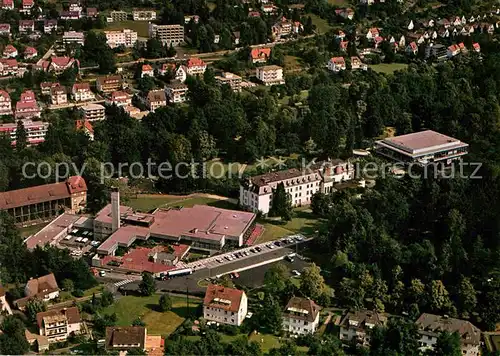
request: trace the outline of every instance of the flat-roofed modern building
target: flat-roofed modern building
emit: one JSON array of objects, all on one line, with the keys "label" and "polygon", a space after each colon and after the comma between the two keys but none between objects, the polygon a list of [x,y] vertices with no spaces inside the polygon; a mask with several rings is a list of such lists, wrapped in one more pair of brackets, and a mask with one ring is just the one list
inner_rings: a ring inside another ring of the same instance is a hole
[{"label": "flat-roofed modern building", "polygon": [[242,79],[241,77],[235,74],[229,72],[225,72],[220,75],[221,76],[216,76],[215,79],[218,85],[229,85],[232,90],[236,92],[240,92],[241,91],[241,87]]},{"label": "flat-roofed modern building", "polygon": [[169,45],[177,46],[184,42],[184,26],[176,24],[170,25],[158,25],[150,23],[149,26],[149,38],[156,38],[164,44]]},{"label": "flat-roofed modern building", "polygon": [[405,163],[416,163],[424,165],[434,162],[440,162],[449,164],[454,160],[460,159],[468,153],[468,144],[459,140],[431,130],[417,132],[404,135],[387,138],[376,142],[376,152],[393,160]]}]

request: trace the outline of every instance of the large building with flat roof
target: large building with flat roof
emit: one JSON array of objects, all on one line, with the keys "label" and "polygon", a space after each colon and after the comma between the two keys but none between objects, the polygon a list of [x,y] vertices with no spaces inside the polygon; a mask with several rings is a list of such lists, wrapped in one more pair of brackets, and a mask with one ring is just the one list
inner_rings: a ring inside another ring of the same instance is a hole
[{"label": "large building with flat roof", "polygon": [[449,164],[454,160],[459,159],[468,153],[468,144],[456,139],[431,130],[417,132],[404,135],[386,138],[376,142],[376,152],[393,160],[405,163],[417,163],[423,165],[435,162],[439,162]]}]

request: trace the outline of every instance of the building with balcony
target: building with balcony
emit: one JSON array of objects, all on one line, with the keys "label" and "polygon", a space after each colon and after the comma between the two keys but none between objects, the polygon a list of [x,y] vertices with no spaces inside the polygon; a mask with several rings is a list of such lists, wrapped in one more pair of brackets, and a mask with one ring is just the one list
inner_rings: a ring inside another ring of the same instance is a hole
[{"label": "building with balcony", "polygon": [[31,14],[31,12],[34,6],[34,0],[22,0],[21,6],[19,10],[19,12],[27,15]]},{"label": "building with balcony", "polygon": [[129,29],[124,29],[120,31],[104,31],[106,37],[108,46],[111,48],[115,48],[121,46],[128,47],[132,47],[136,44],[137,40],[137,32]]},{"label": "building with balcony", "polygon": [[403,163],[414,163],[425,166],[430,163],[442,163],[449,164],[455,160],[459,160],[468,153],[468,144],[464,143],[459,140],[431,130],[417,132],[399,136],[391,137],[382,140],[376,141],[376,151],[377,153],[393,160]]},{"label": "building with balcony", "polygon": [[235,92],[239,92],[241,91],[241,87],[242,79],[241,77],[235,74],[228,72],[223,72],[220,76],[216,76],[215,79],[218,85],[227,85]]},{"label": "building with balcony", "polygon": [[152,21],[156,20],[157,15],[155,10],[150,10],[134,9],[132,13],[133,19],[135,21]]},{"label": "building with balcony", "polygon": [[108,103],[112,105],[114,104],[121,107],[122,106],[127,106],[132,105],[132,95],[124,91],[116,91],[112,93],[111,92],[110,100],[108,100]]},{"label": "building with balcony", "polygon": [[[27,137],[28,145],[36,145],[44,141],[45,136],[48,129],[49,124],[41,121],[34,121],[27,119],[20,119],[27,133]],[[4,124],[0,124],[0,134],[5,134],[9,136],[13,145],[17,144],[16,143],[16,139],[17,123],[8,123]]]},{"label": "building with balcony", "polygon": [[85,41],[85,36],[83,32],[69,31],[67,31],[63,33],[62,41],[64,45],[73,44],[75,44],[83,46]]},{"label": "building with balcony", "polygon": [[342,70],[346,70],[346,63],[344,58],[342,57],[334,57],[330,59],[328,63],[328,69],[331,71],[335,72],[339,72]]},{"label": "building with balcony", "polygon": [[74,101],[79,102],[91,101],[95,100],[95,94],[91,91],[89,83],[75,83],[72,87],[72,97]]},{"label": "building with balcony", "polygon": [[84,120],[93,121],[104,120],[105,118],[105,107],[99,104],[90,104],[80,107],[81,112],[82,111]]},{"label": "building with balcony", "polygon": [[27,90],[21,94],[20,100],[16,103],[16,107],[15,114],[16,119],[22,119],[41,118],[41,110],[36,100],[35,94],[31,90]]},{"label": "building with balcony", "polygon": [[[79,70],[79,61],[73,58],[65,56],[61,57],[51,57],[49,62],[47,63],[46,64],[46,70],[50,72],[55,72],[56,74],[60,74],[64,72],[64,71],[75,67]],[[45,68],[43,61],[41,65]]]},{"label": "building with balcony", "polygon": [[154,77],[154,70],[152,66],[148,64],[143,64],[141,68],[141,78],[144,78],[145,76]]},{"label": "building with balcony", "polygon": [[28,46],[25,49],[24,54],[23,52],[24,59],[30,59],[35,58],[38,54],[37,50],[34,47]]},{"label": "building with balcony", "polygon": [[271,48],[253,48],[251,52],[250,56],[254,64],[257,63],[266,63],[270,56],[271,52]]},{"label": "building with balcony", "polygon": [[166,95],[164,90],[151,90],[148,94],[146,98],[146,105],[150,111],[154,112],[154,111],[160,107],[166,106],[167,104]]},{"label": "building with balcony", "polygon": [[108,93],[110,93],[124,89],[124,83],[122,77],[119,75],[113,75],[109,76],[103,77],[98,77],[96,81],[96,87],[99,92]]},{"label": "building with balcony", "polygon": [[53,20],[49,19],[51,20],[44,20],[44,32],[45,34],[49,34],[53,32],[53,31],[57,31],[57,20]]},{"label": "building with balcony", "polygon": [[319,315],[320,307],[313,301],[309,299],[298,297],[292,297],[289,301],[282,314],[283,324],[283,330],[288,333],[298,335],[312,334],[317,330],[319,323]]},{"label": "building with balcony", "polygon": [[0,7],[4,10],[13,10],[14,8],[14,1],[12,0],[2,0],[2,7]]},{"label": "building with balcony", "polygon": [[205,72],[207,68],[207,64],[201,59],[200,58],[192,57],[187,62],[185,67],[187,68],[187,74],[192,76],[203,75]]},{"label": "building with balcony", "polygon": [[34,21],[32,20],[20,20],[19,23],[19,33],[22,34],[26,34],[33,33],[34,31]]},{"label": "building with balcony", "polygon": [[112,18],[113,22],[118,22],[127,21],[128,14],[124,11],[111,11],[110,16]]},{"label": "building with balcony", "polygon": [[51,88],[51,91],[50,96],[51,100],[50,100],[52,105],[60,105],[67,104],[67,91],[65,86],[55,86]]},{"label": "building with balcony", "polygon": [[48,337],[48,343],[53,343],[66,341],[70,335],[79,335],[83,329],[81,325],[82,322],[78,308],[74,306],[72,307],[57,309],[53,309],[48,311],[37,313],[36,317],[40,335]]},{"label": "building with balcony", "polygon": [[11,100],[10,96],[7,91],[3,90],[0,90],[0,116],[7,115],[11,115],[13,114],[12,109]]},{"label": "building with balcony", "polygon": [[19,67],[18,63],[16,59],[0,59],[0,75],[3,76],[10,76],[8,75],[20,76],[22,72],[21,71]]},{"label": "building with balcony", "polygon": [[18,51],[13,45],[9,44],[5,46],[5,47],[2,54],[4,58],[14,58],[18,56]]},{"label": "building with balcony", "polygon": [[7,36],[9,37],[11,33],[11,25],[6,23],[2,23],[1,25],[0,23],[0,35],[3,36]]},{"label": "building with balcony", "polygon": [[151,23],[149,25],[149,38],[157,38],[162,44],[170,46],[170,45],[177,46],[184,43],[184,26],[176,24],[170,25],[159,25]]},{"label": "building with balcony", "polygon": [[339,338],[343,343],[347,344],[353,340],[362,345],[369,346],[371,337],[371,330],[376,326],[381,327],[386,325],[388,319],[386,315],[384,314],[368,310],[361,310],[357,311],[349,311],[341,320],[339,326],[340,327]]},{"label": "building with balcony", "polygon": [[207,287],[203,304],[203,316],[205,320],[218,322],[218,323],[230,325],[240,326],[247,315],[248,303],[247,297],[244,291],[217,285],[211,284]]},{"label": "building with balcony", "polygon": [[179,82],[172,82],[174,83],[167,84],[165,87],[166,94],[170,103],[181,103],[186,101],[186,95],[188,91],[188,87],[186,84]]},{"label": "building with balcony", "polygon": [[265,86],[285,84],[285,81],[283,77],[283,68],[279,66],[273,65],[258,67],[256,71],[256,75],[257,79],[261,81]]}]

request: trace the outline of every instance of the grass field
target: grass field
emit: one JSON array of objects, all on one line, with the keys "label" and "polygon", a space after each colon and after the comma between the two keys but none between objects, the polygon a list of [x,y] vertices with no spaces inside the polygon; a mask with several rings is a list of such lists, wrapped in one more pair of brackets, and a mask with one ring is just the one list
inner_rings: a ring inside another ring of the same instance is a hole
[{"label": "grass field", "polygon": [[[277,336],[269,334],[254,334],[249,337],[250,342],[251,341],[256,341],[260,346],[263,352],[268,352],[273,348],[279,348],[280,346],[280,340]],[[301,346],[303,347],[297,347],[297,350],[301,352],[307,352],[309,348]]]},{"label": "grass field", "polygon": [[314,14],[307,14],[307,16],[310,16],[314,25],[316,26],[316,31],[320,33],[321,34],[323,34],[329,31],[332,27],[329,25],[327,20],[325,20]]},{"label": "grass field", "polygon": [[149,37],[148,30],[148,21],[138,21],[129,20],[125,21],[108,23],[106,27],[106,30],[114,30],[129,29],[133,30],[137,32],[139,37]]},{"label": "grass field", "polygon": [[346,0],[328,0],[328,3],[332,5],[341,6],[348,6],[349,4],[350,3]]},{"label": "grass field", "polygon": [[182,197],[162,196],[161,195],[157,196],[149,195],[151,196],[140,196],[136,198],[130,198],[127,205],[138,211],[147,212],[156,208],[160,207],[165,206],[169,203],[182,199]]},{"label": "grass field", "polygon": [[368,66],[375,71],[379,73],[389,74],[393,74],[395,71],[400,70],[406,69],[408,66],[407,64],[397,63],[385,64],[387,63],[382,63],[380,64],[372,65]]},{"label": "grass field", "polygon": [[121,298],[111,306],[105,309],[104,313],[108,314],[112,313],[116,313],[118,318],[117,326],[130,326],[134,320],[138,317],[145,323],[149,333],[159,335],[168,336],[180,326],[188,316],[195,316],[198,308],[200,304],[199,300],[190,299],[188,310],[186,298],[171,297],[173,305],[172,310],[165,313],[158,311],[157,307],[160,295],[155,295],[148,297],[126,296]]},{"label": "grass field", "polygon": [[37,233],[39,231],[48,224],[46,223],[41,223],[39,224],[33,225],[25,227],[19,229],[20,233],[23,238],[28,237],[33,234]]},{"label": "grass field", "polygon": [[190,197],[186,196],[165,196],[145,195],[143,196],[139,196],[135,198],[130,198],[127,205],[138,211],[147,212],[157,208],[178,207],[176,206],[190,207],[197,205],[208,205],[221,208],[234,209],[235,205],[228,201],[215,199],[202,196],[194,196]]}]

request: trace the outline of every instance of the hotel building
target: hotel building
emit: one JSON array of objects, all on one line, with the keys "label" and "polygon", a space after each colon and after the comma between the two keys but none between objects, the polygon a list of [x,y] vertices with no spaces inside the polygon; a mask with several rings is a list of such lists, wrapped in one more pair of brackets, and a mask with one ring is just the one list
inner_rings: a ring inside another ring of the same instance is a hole
[{"label": "hotel building", "polygon": [[261,81],[264,85],[268,86],[273,85],[284,84],[285,82],[283,75],[283,68],[279,66],[273,65],[258,67],[256,71],[256,75],[257,79]]}]

